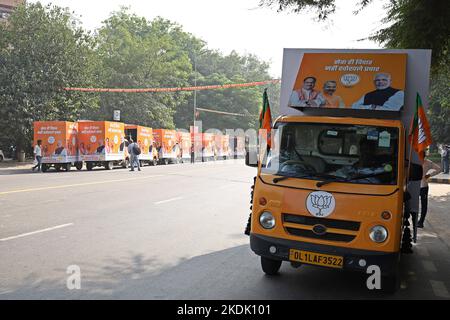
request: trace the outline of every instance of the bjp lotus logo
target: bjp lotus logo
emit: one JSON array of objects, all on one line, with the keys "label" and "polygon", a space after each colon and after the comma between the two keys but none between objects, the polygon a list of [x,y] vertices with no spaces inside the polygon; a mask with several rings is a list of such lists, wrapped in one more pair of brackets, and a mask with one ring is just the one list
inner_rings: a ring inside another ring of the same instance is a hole
[{"label": "bjp lotus logo", "polygon": [[306,206],[310,214],[316,217],[325,217],[330,215],[334,211],[335,205],[335,200],[333,195],[327,192],[321,191],[316,191],[309,194],[306,201]]}]

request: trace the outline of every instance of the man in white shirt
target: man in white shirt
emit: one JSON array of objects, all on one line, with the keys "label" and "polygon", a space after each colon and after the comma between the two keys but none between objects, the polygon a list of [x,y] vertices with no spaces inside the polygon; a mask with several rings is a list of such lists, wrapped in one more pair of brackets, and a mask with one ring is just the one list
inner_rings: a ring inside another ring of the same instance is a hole
[{"label": "man in white shirt", "polygon": [[404,92],[400,90],[391,87],[391,75],[388,73],[377,73],[374,78],[374,84],[377,89],[364,95],[357,101],[352,105],[352,109],[369,109],[373,110],[396,111],[400,110],[404,103]]},{"label": "man in white shirt", "polygon": [[291,107],[319,107],[325,104],[325,100],[319,96],[320,92],[314,89],[316,82],[316,78],[309,76],[304,79],[303,86],[302,88],[293,91],[290,98],[289,105]]},{"label": "man in white shirt", "polygon": [[39,173],[41,170],[42,152],[41,144],[42,142],[41,140],[37,140],[37,143],[34,148],[34,156],[37,163],[33,168],[32,166],[32,171],[33,171],[37,168]]}]

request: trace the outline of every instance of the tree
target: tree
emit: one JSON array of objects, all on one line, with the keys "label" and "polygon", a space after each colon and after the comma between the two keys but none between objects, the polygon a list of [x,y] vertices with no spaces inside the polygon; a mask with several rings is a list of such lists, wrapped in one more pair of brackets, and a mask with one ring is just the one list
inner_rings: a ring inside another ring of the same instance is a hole
[{"label": "tree", "polygon": [[[187,53],[184,49],[184,42],[180,38],[186,37],[180,26],[167,20],[160,18],[150,21],[129,13],[125,7],[119,12],[113,13],[111,17],[104,22],[104,26],[99,30],[98,40],[99,44],[98,52],[102,62],[101,66],[104,87],[116,88],[182,87],[188,84],[187,80],[192,69]],[[121,109],[122,121],[132,123],[154,127],[174,128],[173,116],[178,105],[186,99],[187,93],[183,92],[171,93],[106,93],[101,96],[101,107],[96,117],[100,119],[111,119],[114,109]]]},{"label": "tree", "polygon": [[[263,88],[259,87],[249,87],[245,88],[239,88],[197,91],[197,107],[240,114],[245,116],[227,115],[200,111],[197,119],[202,121],[203,129],[215,128],[220,130],[236,128],[240,128],[245,130],[257,127],[259,109],[262,103]],[[266,62],[260,61],[255,55],[249,55],[241,56],[237,53],[233,51],[228,55],[223,55],[218,51],[203,49],[202,53],[192,57],[197,61],[197,86],[251,82],[266,80],[270,78],[268,71],[269,66]],[[193,121],[193,96],[192,94],[186,104],[182,105],[176,115],[177,127],[187,128]],[[278,97],[274,99],[274,107],[278,102]],[[195,83],[191,77],[191,84]],[[273,91],[270,85],[269,92]]]},{"label": "tree", "polygon": [[31,147],[33,132],[33,120],[76,120],[81,113],[96,106],[96,95],[87,96],[76,92],[65,92],[60,89],[67,87],[92,85],[95,81],[94,68],[96,64],[93,49],[95,44],[89,34],[80,28],[75,18],[65,9],[49,6],[44,7],[39,3],[29,3],[17,8],[6,23],[0,25],[0,133],[1,131],[0,144],[7,149],[14,144],[18,150],[25,150]]}]

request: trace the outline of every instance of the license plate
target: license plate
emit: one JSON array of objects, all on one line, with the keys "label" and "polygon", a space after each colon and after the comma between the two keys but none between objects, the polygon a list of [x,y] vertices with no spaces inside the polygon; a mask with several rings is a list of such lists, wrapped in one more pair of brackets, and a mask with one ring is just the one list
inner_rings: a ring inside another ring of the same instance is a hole
[{"label": "license plate", "polygon": [[290,249],[289,255],[289,259],[292,261],[299,262],[316,265],[324,266],[334,268],[343,268],[343,257],[339,256],[330,255],[315,253],[316,252],[303,251],[294,249]]}]

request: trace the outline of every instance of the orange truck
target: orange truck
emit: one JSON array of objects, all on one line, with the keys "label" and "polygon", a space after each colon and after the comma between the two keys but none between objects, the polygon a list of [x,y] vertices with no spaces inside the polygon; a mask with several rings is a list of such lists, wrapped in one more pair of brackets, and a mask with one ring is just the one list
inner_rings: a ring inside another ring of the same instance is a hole
[{"label": "orange truck", "polygon": [[245,147],[245,137],[243,136],[236,136],[232,139],[234,139],[233,152],[234,159],[240,159],[244,158],[246,154]]},{"label": "orange truck", "polygon": [[260,256],[262,270],[270,276],[278,272],[283,261],[289,262],[295,269],[303,264],[368,273],[370,266],[379,271],[381,290],[395,292],[399,286],[399,261],[408,241],[409,228],[407,222],[409,212],[418,212],[418,205],[421,174],[413,171],[422,167],[418,157],[407,142],[408,129],[414,117],[417,92],[426,100],[431,50],[339,50],[285,49],[280,109],[282,115],[274,121],[270,148],[265,139],[260,139],[259,148],[249,148],[245,163],[258,168],[252,194],[252,210],[246,232],[250,237],[250,246],[254,253]]},{"label": "orange truck", "polygon": [[98,166],[106,168],[104,169],[111,170],[115,166],[126,167],[129,160],[127,149],[127,143],[125,139],[124,124],[119,122],[103,121],[78,121],[78,147],[80,159],[81,160],[86,163],[86,167],[89,171]]},{"label": "orange truck", "polygon": [[125,124],[125,135],[128,143],[131,137],[139,146],[141,150],[141,154],[139,156],[139,160],[141,164],[147,163],[150,165],[156,166],[158,163],[158,154],[155,142],[154,141],[152,128],[137,125],[133,125]]},{"label": "orange truck", "polygon": [[181,163],[181,150],[178,141],[177,137],[177,133],[175,130],[161,129],[153,129],[153,136],[158,153],[159,162],[166,165],[170,163]]},{"label": "orange truck", "polygon": [[201,137],[202,145],[202,161],[205,162],[213,160],[215,160],[215,147],[216,149],[215,142],[215,135],[211,133],[205,133],[200,133]]},{"label": "orange truck", "polygon": [[177,131],[178,142],[181,150],[181,161],[182,163],[187,162],[189,162],[191,158],[191,150],[192,144],[191,137],[191,133],[187,132],[179,131]]},{"label": "orange truck", "polygon": [[78,147],[77,132],[78,128],[77,123],[65,121],[34,121],[34,145],[36,145],[38,140],[42,141],[41,147],[42,149],[42,171],[44,172],[53,166],[58,172],[62,169],[69,171],[73,164],[80,171],[82,167],[82,163],[79,158],[78,153]]}]

